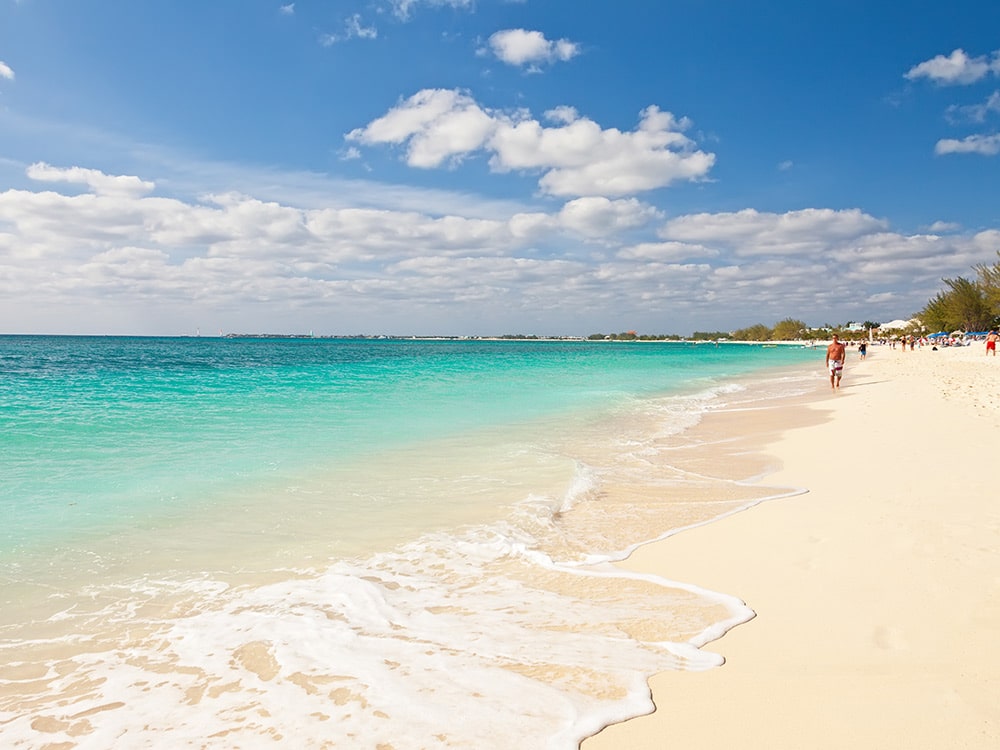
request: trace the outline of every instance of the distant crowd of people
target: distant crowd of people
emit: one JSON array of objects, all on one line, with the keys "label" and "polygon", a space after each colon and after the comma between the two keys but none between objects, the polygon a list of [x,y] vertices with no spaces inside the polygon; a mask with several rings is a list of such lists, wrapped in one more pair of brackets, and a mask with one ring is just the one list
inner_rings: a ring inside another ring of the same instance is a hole
[{"label": "distant crowd of people", "polygon": [[930,346],[934,348],[939,347],[970,346],[977,342],[985,342],[987,354],[995,353],[997,340],[1000,336],[995,329],[988,332],[971,333],[946,336],[942,335],[923,336],[905,335],[890,338],[886,337],[874,339],[872,343],[888,346],[892,349],[899,349],[903,351]]}]

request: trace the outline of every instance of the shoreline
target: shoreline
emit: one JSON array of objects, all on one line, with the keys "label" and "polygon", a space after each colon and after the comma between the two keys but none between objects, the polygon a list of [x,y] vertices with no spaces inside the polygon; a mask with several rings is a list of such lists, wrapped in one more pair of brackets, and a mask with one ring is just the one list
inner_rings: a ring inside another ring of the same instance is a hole
[{"label": "shoreline", "polygon": [[1000,427],[1000,364],[977,347],[906,352],[875,346],[863,363],[850,351],[842,391],[831,394],[823,378],[815,393],[768,411],[770,422],[756,414],[741,429],[732,413],[715,414],[705,427],[741,436],[755,452],[773,457],[782,467],[759,481],[766,487],[803,487],[807,493],[776,499],[640,548],[620,564],[631,571],[661,575],[741,598],[757,615],[705,647],[725,658],[725,665],[703,672],[665,672],[649,680],[655,712],[609,727],[581,744],[582,749],[689,747],[820,748],[992,748],[1000,745],[1000,660],[994,643],[1000,624],[1000,515],[996,507],[996,436]]},{"label": "shoreline", "polygon": [[[449,726],[452,745],[514,746],[526,738],[552,737],[552,746],[571,747],[607,723],[651,709],[645,677],[666,669],[652,679],[657,725],[631,720],[597,736],[611,747],[662,747],[669,734],[682,746],[721,746],[735,739],[705,742],[702,734],[719,719],[718,683],[709,681],[700,697],[689,695],[692,681],[728,679],[739,660],[729,646],[765,623],[793,621],[795,614],[761,605],[760,593],[726,577],[734,567],[751,569],[762,549],[778,555],[784,540],[749,541],[741,525],[811,498],[811,473],[781,476],[778,462],[790,459],[770,446],[837,422],[832,411],[877,387],[879,354],[862,368],[850,357],[843,394],[830,394],[819,350],[782,371],[752,372],[704,384],[705,390],[636,401],[636,409],[577,415],[542,442],[535,432],[509,434],[503,445],[543,444],[543,455],[576,457],[568,491],[559,471],[545,497],[564,498],[551,525],[541,504],[522,519],[527,537],[488,524],[475,533],[432,535],[421,545],[311,569],[283,566],[236,581],[199,563],[196,567],[208,576],[162,576],[98,583],[86,590],[85,606],[45,598],[61,611],[6,647],[15,657],[0,676],[1,737],[71,743],[124,732],[171,732],[195,741],[209,724],[255,748],[263,728],[294,737],[342,738],[343,722],[359,722],[353,730],[430,747],[437,726]],[[614,555],[576,564],[573,543],[596,539]],[[462,723],[442,716],[425,725],[437,704],[461,705],[471,698]],[[533,564],[519,552],[526,537],[561,564]],[[431,455],[464,467],[456,451],[437,445]],[[525,465],[523,448],[487,471]],[[245,705],[274,726],[242,722]],[[925,376],[929,359],[906,354],[918,375]],[[679,706],[695,723],[686,729],[669,712]],[[750,583],[771,584],[781,576],[770,570]],[[744,686],[756,692],[761,669],[757,666]],[[466,565],[469,549],[476,549],[480,567]],[[738,528],[732,539],[712,535],[728,528]],[[437,696],[421,709],[416,694]],[[964,391],[949,385],[948,394],[969,400]],[[614,734],[639,728],[639,740]],[[780,638],[767,654],[788,650]],[[693,702],[690,710],[674,699],[677,693]],[[156,698],[142,687],[155,678]],[[535,463],[530,486],[537,487],[539,463]],[[102,718],[76,721],[96,709]],[[629,546],[627,539],[659,539]],[[461,445],[475,449],[465,433]]]},{"label": "shoreline", "polygon": [[[111,535],[90,564],[70,565],[57,590],[39,585],[40,611],[22,603],[1,644],[8,665],[0,673],[0,735],[14,743],[81,745],[128,733],[134,744],[169,730],[177,743],[224,735],[253,748],[271,742],[266,735],[374,745],[383,739],[408,746],[522,746],[543,735],[565,749],[607,723],[645,710],[645,678],[683,662],[704,668],[715,658],[683,644],[714,640],[721,620],[752,615],[738,601],[690,586],[602,569],[590,572],[580,552],[608,560],[624,558],[631,544],[759,498],[763,490],[741,484],[765,469],[742,454],[722,461],[712,458],[730,442],[692,439],[685,429],[704,411],[725,402],[744,408],[758,403],[728,371],[791,358],[795,371],[814,355],[775,357],[740,351],[714,377],[707,366],[674,392],[668,378],[649,398],[594,398],[554,416],[489,427],[422,441],[397,453],[378,451],[354,484],[327,466],[313,485],[296,473],[296,511],[316,529],[319,553],[348,532],[343,528],[326,534],[307,501],[333,486],[346,497],[406,497],[411,504],[426,485],[421,523],[440,510],[449,524],[358,558],[274,558],[259,529],[280,553],[281,538],[293,538],[296,555],[310,548],[309,536],[281,514],[282,503],[270,503],[277,516],[265,516],[247,492],[239,500],[254,510],[228,520],[233,506],[222,507],[216,523],[201,515],[203,535],[183,517],[176,528],[192,533],[158,533],[155,545],[130,545]],[[474,516],[471,525],[428,500],[474,494],[484,498],[498,484],[508,505],[489,500],[489,516]],[[624,380],[647,387],[670,364],[654,358],[656,373],[631,366]],[[253,566],[215,564],[231,548],[254,554]],[[772,393],[788,391],[788,375],[763,379]],[[575,360],[571,371],[588,392],[595,387]],[[442,705],[460,707],[462,722],[435,713]],[[753,368],[738,378],[753,386],[761,376]],[[671,460],[680,456],[695,461],[691,473]],[[594,372],[618,373],[616,357]],[[681,645],[675,652],[656,648],[664,641]]]}]

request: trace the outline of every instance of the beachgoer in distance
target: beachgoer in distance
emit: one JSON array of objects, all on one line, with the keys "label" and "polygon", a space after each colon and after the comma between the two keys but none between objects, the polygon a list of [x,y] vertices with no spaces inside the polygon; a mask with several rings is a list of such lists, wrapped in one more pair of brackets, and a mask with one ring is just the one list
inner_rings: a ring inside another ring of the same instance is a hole
[{"label": "beachgoer in distance", "polygon": [[986,354],[989,355],[996,356],[996,350],[997,342],[1000,336],[995,328],[988,333],[986,340]]},{"label": "beachgoer in distance", "polygon": [[829,367],[831,388],[839,388],[843,372],[843,369],[846,358],[846,348],[844,344],[839,341],[837,335],[833,335],[831,343],[828,345],[826,353],[826,366]]},{"label": "beachgoer in distance", "polygon": [[859,344],[859,350],[860,360],[865,360],[866,356],[867,348],[867,342],[861,341]]}]

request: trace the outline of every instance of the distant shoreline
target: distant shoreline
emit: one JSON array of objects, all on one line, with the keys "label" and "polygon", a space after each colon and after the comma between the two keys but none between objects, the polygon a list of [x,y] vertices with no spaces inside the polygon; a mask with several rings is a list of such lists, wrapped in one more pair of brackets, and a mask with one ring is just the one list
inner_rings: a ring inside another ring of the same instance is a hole
[{"label": "distant shoreline", "polygon": [[290,339],[351,340],[436,341],[484,341],[559,342],[624,343],[651,343],[715,345],[732,344],[768,346],[815,346],[819,340],[788,340],[760,341],[725,339],[697,339],[681,337],[613,338],[595,338],[579,336],[539,336],[485,335],[481,336],[413,335],[323,335],[297,334],[262,334],[230,333],[216,338],[239,339]]},{"label": "distant shoreline", "polygon": [[431,335],[337,334],[231,333],[216,335],[180,334],[127,334],[105,333],[0,333],[2,338],[93,338],[168,339],[196,339],[219,340],[224,339],[271,340],[418,341],[446,341],[465,342],[469,341],[512,342],[567,342],[629,344],[741,345],[772,346],[799,346],[811,348],[826,343],[827,339],[778,340],[699,339],[676,336],[667,336],[626,338],[575,336],[489,335]]}]

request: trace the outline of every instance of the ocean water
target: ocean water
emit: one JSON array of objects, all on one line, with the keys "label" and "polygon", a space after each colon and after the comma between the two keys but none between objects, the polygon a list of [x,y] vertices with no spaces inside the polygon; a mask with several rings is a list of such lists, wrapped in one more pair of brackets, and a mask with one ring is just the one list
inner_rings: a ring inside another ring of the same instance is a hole
[{"label": "ocean water", "polygon": [[645,678],[664,669],[705,669],[718,659],[699,647],[751,614],[739,601],[680,582],[628,575],[609,564],[636,546],[760,501],[769,491],[684,458],[695,448],[688,437],[703,413],[815,387],[816,353],[796,347],[587,342],[59,337],[0,336],[0,742],[5,747],[272,747],[277,740],[298,748],[571,748],[607,723],[649,710]]}]

